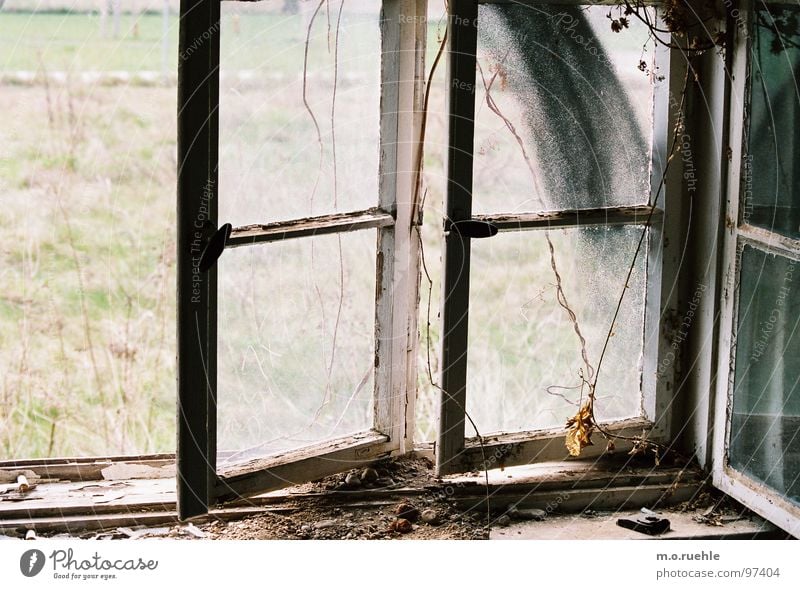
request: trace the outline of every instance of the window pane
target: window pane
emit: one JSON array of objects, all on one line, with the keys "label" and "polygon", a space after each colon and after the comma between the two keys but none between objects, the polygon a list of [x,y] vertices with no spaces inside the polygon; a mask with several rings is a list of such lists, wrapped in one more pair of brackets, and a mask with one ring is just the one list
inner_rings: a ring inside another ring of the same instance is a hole
[{"label": "window pane", "polygon": [[730,465],[767,485],[800,504],[800,372],[800,278],[796,262],[745,245],[741,259],[740,286],[735,375],[730,438]]},{"label": "window pane", "polygon": [[[379,118],[381,49],[379,23],[380,3],[344,3],[339,17],[339,4],[326,4],[314,18],[319,2],[285,2],[281,0],[267,0],[256,3],[223,2],[220,96],[220,218],[236,226],[368,208],[378,203]],[[313,17],[308,49],[307,76],[303,75],[307,33]]]},{"label": "window pane", "polygon": [[799,6],[786,4],[766,4],[757,9],[753,43],[748,150],[743,173],[744,192],[742,221],[791,237],[800,238],[800,91],[798,87],[798,73],[800,69],[800,30],[798,26]]},{"label": "window pane", "polygon": [[373,230],[335,235],[320,236],[226,250],[219,262],[218,403],[218,443],[221,464],[262,456],[366,429],[372,426],[373,400],[376,234]]},{"label": "window pane", "polygon": [[[651,65],[653,48],[647,45],[648,29],[632,18],[630,28],[618,33],[611,32],[608,6],[528,6],[504,4],[480,6],[478,91],[476,109],[474,188],[474,210],[478,212],[527,211],[630,205],[648,202],[653,88],[651,77],[637,68],[641,59]],[[492,79],[490,94],[501,114],[509,120],[523,142],[537,177],[535,183],[518,142],[501,117],[488,106],[482,75],[488,85]]]},{"label": "window pane", "polygon": [[[473,241],[471,278],[467,407],[482,433],[563,427],[566,419],[575,414],[580,396],[580,371],[583,365],[579,342],[566,312],[556,301],[555,281],[544,231],[500,233],[491,239]],[[589,363],[595,367],[641,231],[638,227],[595,227],[550,231],[564,292],[586,339]],[[598,380],[596,411],[598,419],[608,420],[641,415],[641,361],[643,341],[646,251],[641,251]],[[466,435],[475,435],[468,425]]]}]

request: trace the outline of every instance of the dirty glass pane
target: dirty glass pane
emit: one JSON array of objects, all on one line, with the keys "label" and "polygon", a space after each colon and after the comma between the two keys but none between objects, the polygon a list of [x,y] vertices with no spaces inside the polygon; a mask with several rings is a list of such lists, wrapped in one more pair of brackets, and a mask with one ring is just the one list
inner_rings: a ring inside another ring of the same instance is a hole
[{"label": "dirty glass pane", "polygon": [[[319,2],[285,2],[281,0],[266,0],[258,3],[222,2],[220,89],[220,219],[235,226],[368,208],[378,204],[378,184],[380,77],[381,49],[379,23],[380,2],[341,3],[325,3],[314,17]],[[303,74],[309,25],[311,30],[307,48],[307,75]]]},{"label": "dirty glass pane", "polygon": [[[611,32],[608,6],[500,5],[481,5],[479,16],[479,69],[477,82],[473,210],[479,213],[621,206],[648,202],[652,126],[653,77],[637,67],[641,60],[652,67],[653,46],[647,44],[648,30],[633,17],[628,28],[619,33]],[[497,110],[510,122],[525,147],[533,174],[512,131],[487,102],[486,85]]]},{"label": "dirty glass pane", "polygon": [[[473,240],[470,291],[469,350],[467,408],[482,433],[562,427],[568,417],[575,414],[581,396],[579,371],[583,368],[579,342],[566,311],[556,302],[556,288],[544,231],[501,233],[488,240]],[[589,364],[595,367],[641,231],[638,227],[595,227],[550,231],[563,290],[586,340]],[[641,361],[643,345],[646,252],[641,252],[600,372],[595,413],[601,421],[641,415]],[[472,436],[474,432],[468,424],[465,434]]]},{"label": "dirty glass pane", "polygon": [[373,397],[376,231],[367,231],[290,240],[227,250],[219,260],[218,409],[219,466],[304,446],[333,437],[367,429],[372,425]]},{"label": "dirty glass pane", "polygon": [[798,87],[798,73],[800,69],[800,29],[798,25],[800,6],[786,4],[763,4],[756,10],[751,65],[750,112],[747,153],[744,164],[743,185],[742,222],[758,226],[791,237],[800,238],[800,91]]},{"label": "dirty glass pane", "polygon": [[730,436],[729,459],[732,467],[771,487],[800,505],[800,285],[800,263],[745,245],[741,259],[740,286],[733,405]]}]

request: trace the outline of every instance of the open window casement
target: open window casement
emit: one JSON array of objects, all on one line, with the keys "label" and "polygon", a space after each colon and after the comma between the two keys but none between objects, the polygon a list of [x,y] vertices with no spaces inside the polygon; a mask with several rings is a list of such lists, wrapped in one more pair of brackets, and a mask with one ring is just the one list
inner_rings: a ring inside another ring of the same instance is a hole
[{"label": "open window casement", "polygon": [[732,165],[729,178],[723,271],[723,291],[714,442],[714,481],[717,486],[753,510],[794,535],[800,535],[800,285],[800,208],[800,105],[797,74],[800,69],[800,31],[793,25],[799,15],[797,5],[781,2],[757,3],[744,10],[736,34],[731,116]]},{"label": "open window casement", "polygon": [[[295,29],[298,19],[282,20],[280,0],[252,4],[204,0],[182,3],[180,24],[178,254],[178,503],[181,518],[202,514],[219,501],[313,480],[385,456],[407,451],[407,415],[413,415],[413,365],[417,277],[416,241],[409,238],[419,135],[419,85],[423,69],[425,1],[409,0],[377,1],[368,13],[342,6],[301,3],[306,25]],[[262,51],[264,38],[285,37],[284,49],[276,56]],[[264,99],[255,104],[236,91],[241,85],[259,86]],[[295,75],[283,78],[269,67],[276,60],[292,62]],[[290,152],[287,136],[306,140],[300,153]]]},{"label": "open window casement", "polygon": [[[672,59],[669,50],[648,42],[648,31],[635,20],[622,36],[610,31],[607,7],[566,3],[451,0],[448,57],[449,127],[442,318],[441,413],[436,454],[440,474],[567,458],[564,424],[587,399],[588,383],[597,381],[595,415],[606,431],[630,438],[668,439],[675,364],[669,329],[660,329],[660,319],[675,315],[680,248],[665,249],[664,243],[679,243],[680,192],[664,170],[684,80],[685,59]],[[596,431],[594,445],[581,449],[581,456],[596,456],[606,450],[606,440]],[[622,291],[626,292],[607,347],[603,346]],[[626,286],[626,276],[638,247],[639,253]],[[632,442],[616,440],[619,450]],[[644,60],[648,73],[636,68]]]}]

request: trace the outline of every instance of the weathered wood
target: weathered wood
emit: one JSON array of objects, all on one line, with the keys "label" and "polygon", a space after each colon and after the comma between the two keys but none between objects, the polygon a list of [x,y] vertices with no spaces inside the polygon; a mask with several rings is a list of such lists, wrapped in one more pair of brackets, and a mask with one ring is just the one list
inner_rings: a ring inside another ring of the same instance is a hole
[{"label": "weathered wood", "polygon": [[226,244],[227,248],[238,247],[263,242],[270,242],[288,239],[385,227],[390,227],[395,223],[392,215],[378,208],[373,208],[368,210],[346,213],[339,213],[301,219],[243,226],[234,228]]},{"label": "weathered wood", "polygon": [[[131,512],[123,513],[110,513],[91,515],[69,515],[28,519],[24,518],[0,520],[0,533],[6,534],[13,533],[20,534],[30,529],[39,532],[80,534],[86,532],[112,530],[122,527],[141,526],[152,527],[162,525],[176,525],[182,523],[175,509],[168,511],[157,511],[138,513]],[[229,521],[266,513],[284,514],[291,513],[295,509],[287,507],[236,507],[234,508],[217,509],[209,511],[208,520],[216,520]]]},{"label": "weathered wood", "polygon": [[[475,437],[466,440],[464,449],[458,457],[453,460],[453,472],[490,469],[509,466],[530,464],[536,462],[560,461],[569,457],[565,444],[565,429],[550,430],[502,434],[483,436],[483,447]],[[634,419],[602,425],[605,430],[625,437],[640,436],[652,427],[652,423],[643,419]],[[582,451],[581,459],[598,457],[606,454],[606,442],[598,430],[594,435],[596,445],[586,447]],[[616,452],[624,453],[632,448],[632,442],[624,440],[615,440]]]},{"label": "weathered wood", "polygon": [[[81,461],[71,461],[74,459],[65,459],[57,460],[52,463],[48,461],[20,461],[20,467],[23,462],[32,462],[23,469],[28,473],[34,473],[38,478],[74,481],[83,481],[100,480],[104,478],[102,474],[103,470],[116,464],[137,465],[152,467],[156,476],[174,476],[174,472],[170,474],[164,467],[176,464],[175,455],[168,458],[146,459],[139,459],[135,457],[107,459],[85,459]],[[2,463],[0,467],[0,482],[2,482],[18,469],[8,463]]]},{"label": "weathered wood", "polygon": [[[498,510],[517,505],[563,511],[575,511],[638,504],[651,506],[660,498],[671,503],[688,498],[704,480],[705,474],[697,469],[633,467],[625,457],[531,465],[502,471],[490,471],[489,488],[492,510]],[[175,483],[167,479],[151,480],[132,480],[123,485],[116,483],[91,484],[61,483],[40,485],[42,498],[9,505],[0,501],[0,532],[23,532],[27,529],[78,532],[135,525],[153,525],[178,522],[175,510]],[[296,489],[286,489],[229,503],[223,508],[211,511],[211,518],[229,519],[267,512],[277,513],[295,511],[304,500],[329,501],[341,507],[375,507],[394,503],[399,499],[426,496],[446,496],[468,510],[480,509],[487,491],[482,474],[447,477],[439,483],[394,488],[350,490],[345,492]]]},{"label": "weathered wood", "polygon": [[388,435],[398,446],[398,452],[408,451],[413,444],[416,365],[419,268],[418,240],[413,228],[413,197],[418,179],[415,168],[422,148],[420,140],[420,118],[426,30],[425,0],[388,0],[383,3],[381,23],[382,55],[381,120],[380,131],[381,153],[379,174],[380,184],[380,206],[396,211],[396,224],[379,230],[375,338],[376,356],[374,428]]},{"label": "weathered wood", "polygon": [[[660,485],[617,486],[609,488],[587,488],[563,490],[495,493],[490,495],[489,503],[492,513],[502,514],[510,507],[517,507],[521,509],[541,509],[548,513],[578,513],[588,510],[613,510],[661,507],[687,501],[695,497],[701,488],[697,483],[679,483],[670,486]],[[465,491],[453,493],[452,498],[460,508],[478,513],[486,512],[486,494],[484,489],[482,494],[477,490]]]},{"label": "weathered wood", "polygon": [[648,223],[656,224],[661,222],[663,215],[661,210],[656,209],[650,217],[651,206],[645,205],[640,206],[570,210],[512,214],[489,214],[472,216],[474,220],[487,222],[497,227],[501,231],[511,231],[537,229],[550,229],[562,227],[640,225]]},{"label": "weathered wood", "polygon": [[778,254],[792,259],[796,261],[800,260],[800,239],[794,239],[768,230],[763,228],[745,224],[738,228],[739,235],[742,240],[757,245],[773,254]]},{"label": "weathered wood", "polygon": [[378,432],[370,431],[326,442],[281,455],[220,469],[220,479],[215,490],[215,495],[221,503],[309,481],[313,478],[320,478],[352,468],[362,466],[366,463],[388,456],[394,448],[388,436]]}]

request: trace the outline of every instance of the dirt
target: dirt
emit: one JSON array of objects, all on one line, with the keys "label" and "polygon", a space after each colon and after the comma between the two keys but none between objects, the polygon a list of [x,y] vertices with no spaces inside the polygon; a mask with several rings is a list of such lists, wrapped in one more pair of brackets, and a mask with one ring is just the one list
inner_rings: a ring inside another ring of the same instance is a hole
[{"label": "dirt", "polygon": [[[485,513],[457,511],[444,493],[436,492],[439,485],[430,462],[423,458],[401,458],[372,465],[373,472],[365,473],[365,469],[358,469],[288,489],[293,493],[304,493],[303,498],[289,498],[257,515],[231,521],[219,520],[194,524],[191,528],[185,525],[136,531],[137,537],[167,537],[189,539],[221,540],[310,539],[318,540],[369,539],[458,539],[469,540],[488,539]],[[361,493],[368,489],[377,493]],[[316,493],[326,496],[308,496]]]}]

